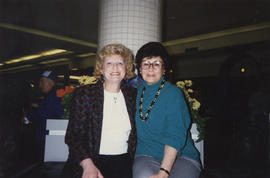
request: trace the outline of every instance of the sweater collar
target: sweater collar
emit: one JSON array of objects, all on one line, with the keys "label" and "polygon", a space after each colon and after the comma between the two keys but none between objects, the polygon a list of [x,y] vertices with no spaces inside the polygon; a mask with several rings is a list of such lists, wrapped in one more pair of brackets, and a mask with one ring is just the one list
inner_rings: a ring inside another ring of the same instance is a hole
[{"label": "sweater collar", "polygon": [[145,82],[147,81],[143,81],[143,83],[142,83],[145,88],[148,89],[155,89],[159,88],[159,87],[161,83],[164,78],[165,77],[161,77],[161,79],[157,82],[153,84],[149,85]]}]

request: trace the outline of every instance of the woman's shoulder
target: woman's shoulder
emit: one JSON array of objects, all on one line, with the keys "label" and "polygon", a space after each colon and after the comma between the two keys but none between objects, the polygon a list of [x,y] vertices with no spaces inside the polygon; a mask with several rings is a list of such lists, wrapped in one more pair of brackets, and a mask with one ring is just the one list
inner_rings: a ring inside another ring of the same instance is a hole
[{"label": "woman's shoulder", "polygon": [[176,103],[181,103],[185,101],[185,99],[183,93],[181,89],[175,85],[169,82],[165,85],[165,88],[163,98],[165,98],[164,101],[165,99],[168,103],[168,105],[173,106],[171,105],[176,105]]},{"label": "woman's shoulder", "polygon": [[181,93],[181,89],[175,85],[170,82],[167,81],[165,86],[167,91],[168,91],[173,94],[177,94]]},{"label": "woman's shoulder", "polygon": [[175,100],[176,98],[180,99],[184,97],[183,93],[181,89],[175,85],[169,82],[166,82],[165,89],[164,91],[166,91],[165,94],[166,92],[166,96],[169,100],[171,99]]},{"label": "woman's shoulder", "polygon": [[99,88],[100,90],[100,84],[96,83],[94,84],[89,84],[78,87],[75,89],[75,93],[82,94],[89,94],[89,93],[97,91]]}]

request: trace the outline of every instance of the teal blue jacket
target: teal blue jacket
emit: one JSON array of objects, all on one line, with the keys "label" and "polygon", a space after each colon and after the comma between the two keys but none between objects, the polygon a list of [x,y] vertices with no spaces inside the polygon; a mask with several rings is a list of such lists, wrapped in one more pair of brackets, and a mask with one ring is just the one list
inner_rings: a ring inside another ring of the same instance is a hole
[{"label": "teal blue jacket", "polygon": [[188,109],[183,94],[179,88],[172,84],[168,82],[165,83],[165,85],[161,91],[159,96],[151,111],[147,120],[146,121],[142,121],[139,116],[139,103],[143,87],[145,86],[146,88],[143,99],[142,111],[144,116],[156,93],[160,85],[162,78],[160,81],[152,85],[148,85],[144,82],[138,87],[138,91],[136,103],[136,109],[137,107],[136,115],[137,141],[136,156],[141,155],[148,155],[162,161],[164,153],[164,148],[166,144],[174,148],[178,151],[178,157],[186,157],[195,160],[199,162],[199,154],[195,147],[189,131],[190,125],[191,123]]}]

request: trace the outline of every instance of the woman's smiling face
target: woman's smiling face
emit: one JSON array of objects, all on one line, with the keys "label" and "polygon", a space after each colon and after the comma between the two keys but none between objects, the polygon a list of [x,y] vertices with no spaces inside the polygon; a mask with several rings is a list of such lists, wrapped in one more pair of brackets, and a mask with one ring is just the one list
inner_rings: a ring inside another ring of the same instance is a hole
[{"label": "woman's smiling face", "polygon": [[162,77],[164,73],[163,61],[159,56],[157,57],[147,57],[143,58],[141,64],[140,69],[141,75],[143,79],[149,85],[151,85],[157,83]]},{"label": "woman's smiling face", "polygon": [[104,81],[106,82],[113,83],[121,83],[121,82],[124,78],[126,73],[126,69],[125,64],[123,58],[119,55],[112,55],[107,57],[106,57],[104,62],[103,64],[102,73],[104,77]]}]

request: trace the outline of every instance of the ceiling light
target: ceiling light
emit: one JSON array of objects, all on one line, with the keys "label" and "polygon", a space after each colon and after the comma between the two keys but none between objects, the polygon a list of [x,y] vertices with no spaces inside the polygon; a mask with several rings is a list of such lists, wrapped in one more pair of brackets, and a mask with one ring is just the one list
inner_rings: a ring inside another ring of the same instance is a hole
[{"label": "ceiling light", "polygon": [[88,53],[77,55],[77,57],[84,57],[93,56],[97,54],[95,53],[89,52],[91,53]]},{"label": "ceiling light", "polygon": [[42,56],[47,56],[51,55],[63,53],[68,51],[67,50],[59,49],[51,49],[53,50],[46,51],[41,53]]},{"label": "ceiling light", "polygon": [[0,72],[4,72],[14,70],[23,69],[33,67],[33,65],[32,65],[28,64],[30,65],[25,65],[14,67],[4,69],[0,70]]},{"label": "ceiling light", "polygon": [[80,76],[78,76],[70,75],[69,78],[72,79],[78,80],[82,77]]},{"label": "ceiling light", "polygon": [[6,61],[5,64],[9,64],[16,63],[24,61],[30,60],[41,57],[40,55],[30,55],[26,56],[19,58],[14,59]]},{"label": "ceiling light", "polygon": [[[69,78],[72,79],[78,80],[82,77],[80,76],[70,75]],[[64,75],[58,75],[59,78],[64,78]]]},{"label": "ceiling light", "polygon": [[97,44],[96,44],[81,40],[68,37],[51,33],[46,32],[34,29],[27,28],[20,26],[14,25],[12,24],[0,23],[0,27],[10,29],[19,31],[36,35],[49,38],[60,40],[67,42],[68,42],[85,46],[95,48],[97,48]]},{"label": "ceiling light", "polygon": [[17,63],[19,62],[26,61],[42,57],[54,55],[68,52],[71,52],[66,50],[60,49],[54,49],[46,51],[36,54],[30,55],[29,55],[14,59],[9,60],[3,63],[8,64]]},{"label": "ceiling light", "polygon": [[166,47],[168,46],[179,45],[183,45],[187,43],[195,42],[201,40],[207,40],[211,39],[220,38],[228,36],[230,36],[246,32],[250,32],[260,30],[264,30],[269,28],[270,27],[270,23],[266,22],[267,23],[255,24],[256,25],[243,26],[235,28],[219,31],[218,31],[211,33],[203,34],[195,36],[189,37],[184,38],[170,41],[165,42],[161,43]]},{"label": "ceiling light", "polygon": [[53,60],[43,61],[39,63],[41,64],[46,64],[60,62],[67,61],[70,59],[68,58],[62,58]]}]

